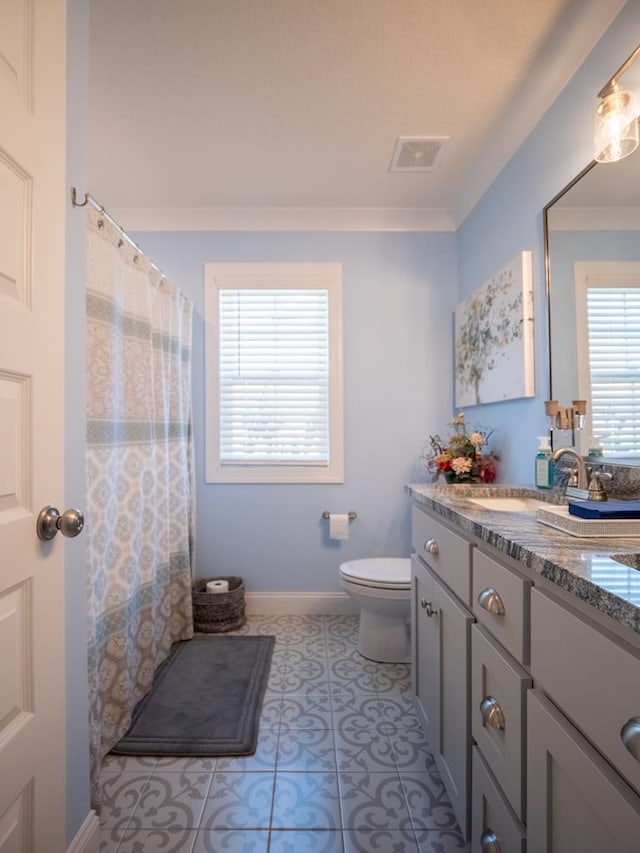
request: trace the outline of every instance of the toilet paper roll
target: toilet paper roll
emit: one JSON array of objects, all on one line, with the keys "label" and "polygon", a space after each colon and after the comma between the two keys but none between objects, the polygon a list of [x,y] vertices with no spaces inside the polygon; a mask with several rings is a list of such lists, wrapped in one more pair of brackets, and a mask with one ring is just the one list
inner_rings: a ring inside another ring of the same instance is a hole
[{"label": "toilet paper roll", "polygon": [[224,593],[229,592],[229,584],[227,580],[215,580],[207,582],[206,587],[207,592],[215,594]]},{"label": "toilet paper roll", "polygon": [[329,535],[331,539],[342,540],[348,539],[349,531],[349,518],[348,514],[337,514],[331,513],[329,516]]}]

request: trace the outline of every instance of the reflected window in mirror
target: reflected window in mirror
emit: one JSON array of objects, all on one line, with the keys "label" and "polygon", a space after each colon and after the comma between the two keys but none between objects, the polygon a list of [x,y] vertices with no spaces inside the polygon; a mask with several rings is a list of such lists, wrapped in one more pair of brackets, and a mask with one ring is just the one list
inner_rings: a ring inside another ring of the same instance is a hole
[{"label": "reflected window in mirror", "polygon": [[580,448],[584,454],[592,447],[601,448],[604,458],[640,458],[640,263],[631,262],[627,264],[613,263],[575,263],[576,320],[579,394],[589,401],[585,429],[581,437]]}]

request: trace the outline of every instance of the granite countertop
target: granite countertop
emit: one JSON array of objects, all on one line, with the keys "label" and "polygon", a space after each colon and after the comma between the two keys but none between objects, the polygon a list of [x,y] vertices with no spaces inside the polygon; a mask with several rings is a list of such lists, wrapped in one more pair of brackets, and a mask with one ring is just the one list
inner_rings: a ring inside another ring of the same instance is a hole
[{"label": "granite countertop", "polygon": [[[543,524],[536,519],[534,512],[508,512],[485,509],[473,504],[469,497],[529,497],[552,503],[566,503],[561,493],[524,487],[503,485],[493,486],[472,485],[410,484],[405,487],[415,504],[430,510],[477,538],[488,543],[497,549],[623,625],[640,634],[640,537],[614,538],[578,538]],[[618,560],[626,560],[627,566]]]}]

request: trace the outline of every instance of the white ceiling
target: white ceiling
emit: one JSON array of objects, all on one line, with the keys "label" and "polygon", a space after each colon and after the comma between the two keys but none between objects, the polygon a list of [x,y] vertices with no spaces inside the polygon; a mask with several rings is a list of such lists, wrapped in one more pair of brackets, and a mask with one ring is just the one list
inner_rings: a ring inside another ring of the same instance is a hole
[{"label": "white ceiling", "polygon": [[[89,155],[89,190],[126,228],[397,228],[452,229],[458,226],[557,95],[623,4],[625,0],[91,0]],[[388,172],[398,136],[448,137],[434,172]]]}]

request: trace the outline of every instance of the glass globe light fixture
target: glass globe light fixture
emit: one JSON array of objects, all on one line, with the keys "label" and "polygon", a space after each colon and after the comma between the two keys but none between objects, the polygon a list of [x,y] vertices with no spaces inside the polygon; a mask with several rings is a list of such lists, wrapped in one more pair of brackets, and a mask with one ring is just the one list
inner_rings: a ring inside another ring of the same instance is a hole
[{"label": "glass globe light fixture", "polygon": [[597,162],[606,163],[615,162],[628,156],[639,147],[638,113],[634,96],[628,91],[614,89],[604,95],[598,105],[595,112],[594,157]]}]

